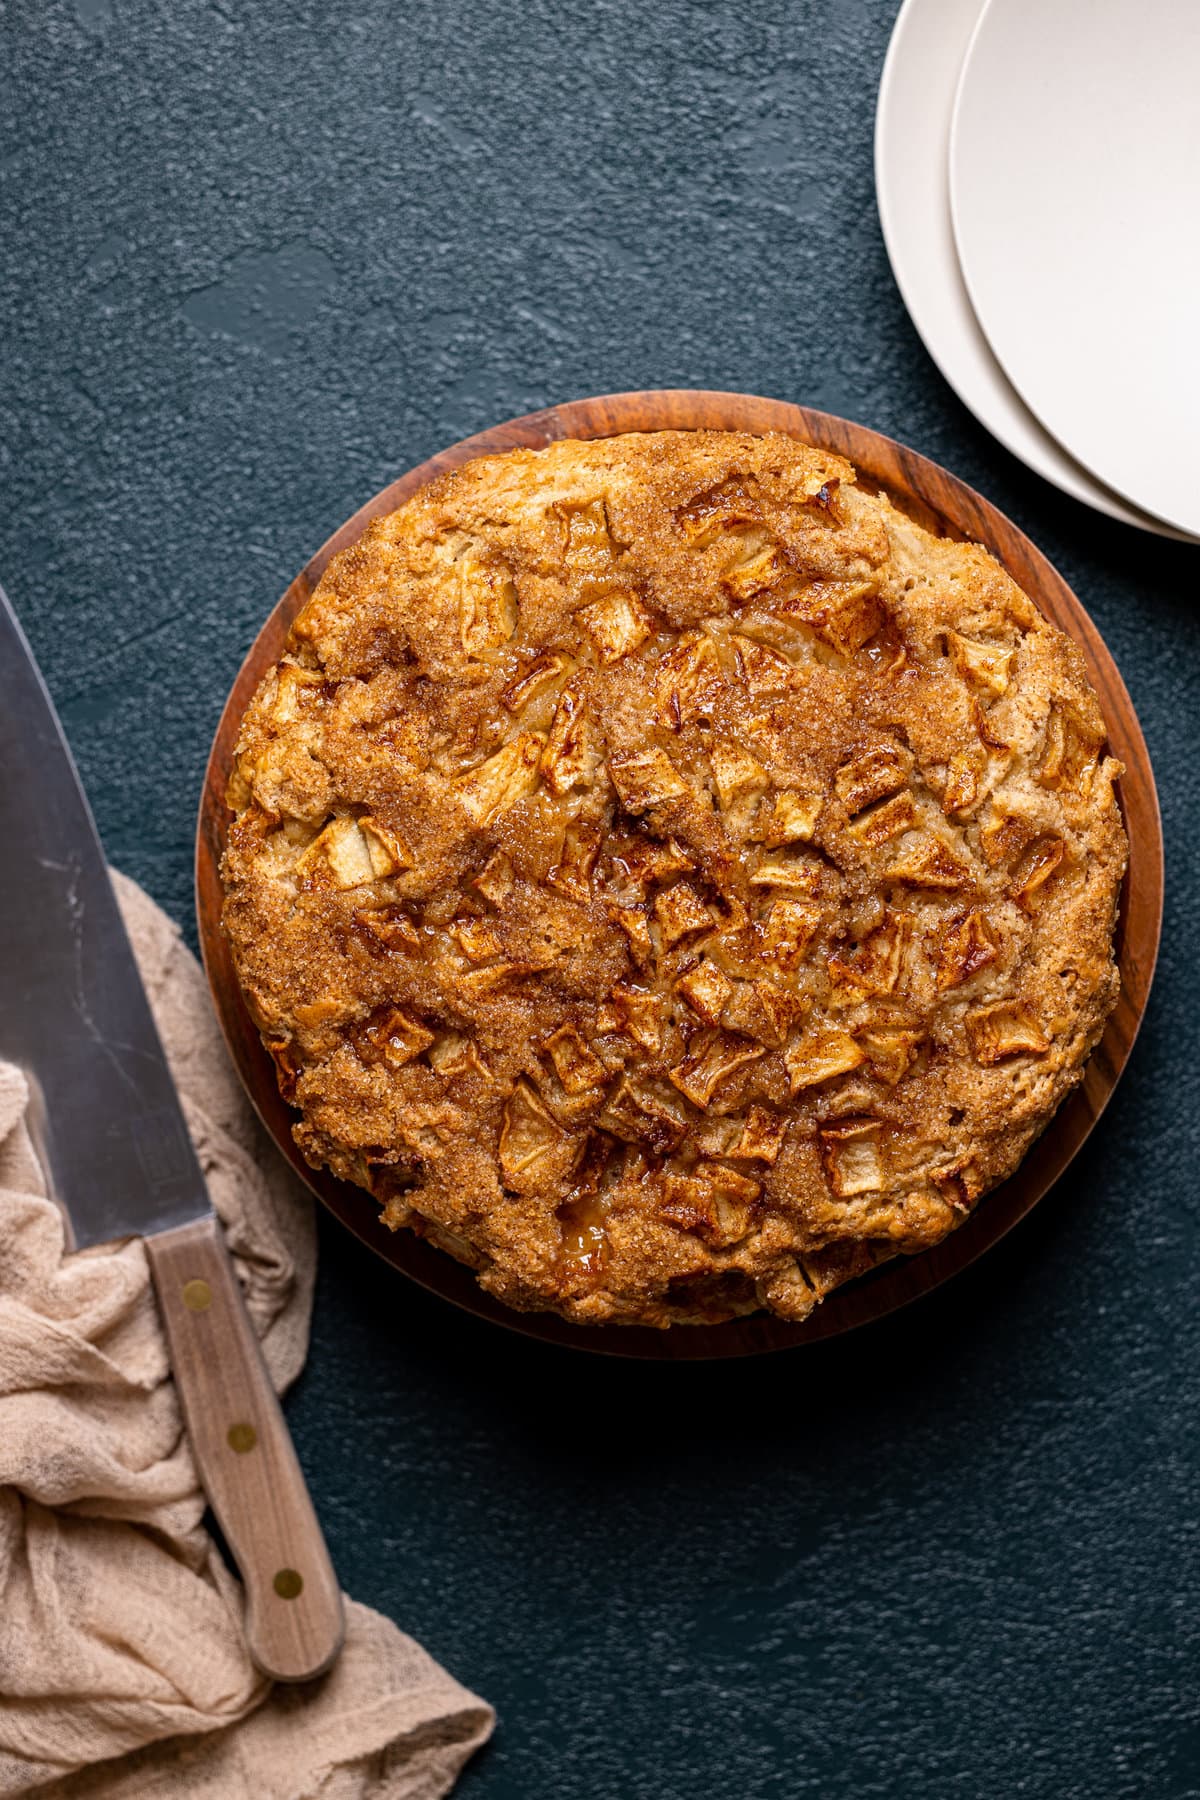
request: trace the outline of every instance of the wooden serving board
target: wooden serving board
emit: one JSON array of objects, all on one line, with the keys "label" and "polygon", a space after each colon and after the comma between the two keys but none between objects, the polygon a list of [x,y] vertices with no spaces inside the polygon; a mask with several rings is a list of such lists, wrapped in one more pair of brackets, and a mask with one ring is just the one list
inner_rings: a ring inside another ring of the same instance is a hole
[{"label": "wooden serving board", "polygon": [[[1123,680],[1088,614],[1066,583],[1034,545],[985,499],[932,462],[863,426],[783,402],[733,393],[669,390],[610,395],[557,406],[502,424],[443,450],[378,493],[329,539],[287,589],[252,646],[223,711],[208,766],[199,819],[196,878],[200,940],[216,1009],[241,1078],[281,1152],[330,1210],[363,1241],[403,1273],[473,1314],[537,1338],[605,1354],[664,1359],[691,1359],[749,1355],[825,1339],[887,1314],[939,1285],[997,1241],[1045,1195],[1090,1133],[1127,1062],[1147,1001],[1159,941],[1163,891],[1162,839],[1156,790],[1144,738]],[[925,526],[941,534],[981,542],[993,552],[1043,613],[1078,642],[1104,709],[1112,751],[1126,767],[1118,792],[1132,848],[1115,939],[1122,980],[1120,999],[1080,1084],[1011,1178],[983,1199],[970,1219],[938,1246],[911,1258],[901,1258],[833,1294],[801,1325],[759,1315],[710,1327],[640,1328],[575,1326],[550,1314],[518,1314],[481,1292],[469,1270],[405,1230],[394,1234],[380,1223],[370,1194],[307,1166],[292,1140],[293,1114],[278,1092],[274,1067],[243,1004],[220,920],[222,900],[219,868],[229,816],[224,797],[241,716],[259,681],[281,655],[289,626],[315,587],[332,556],[357,539],[371,520],[393,510],[430,479],[481,455],[571,438],[594,439],[623,432],[697,428],[782,432],[849,457],[866,487],[882,490]]]}]

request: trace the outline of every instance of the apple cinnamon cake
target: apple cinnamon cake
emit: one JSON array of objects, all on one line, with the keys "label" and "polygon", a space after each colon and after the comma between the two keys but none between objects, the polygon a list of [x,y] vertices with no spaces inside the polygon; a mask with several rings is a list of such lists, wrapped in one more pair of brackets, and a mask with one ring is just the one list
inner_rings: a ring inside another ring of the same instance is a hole
[{"label": "apple cinnamon cake", "polygon": [[1118,993],[1111,941],[1127,850],[1101,712],[1078,652],[980,546],[936,537],[859,484],[848,462],[782,436],[664,431],[482,458],[431,483],[333,560],[244,716],[231,788],[224,919],[242,988],[272,1056],[306,1158],[371,1191],[389,1226],[415,1230],[473,1268],[483,1288],[518,1309],[551,1309],[580,1322],[708,1323],[763,1307],[791,1321],[881,1258],[934,1245],[1013,1169],[1080,1075]]}]

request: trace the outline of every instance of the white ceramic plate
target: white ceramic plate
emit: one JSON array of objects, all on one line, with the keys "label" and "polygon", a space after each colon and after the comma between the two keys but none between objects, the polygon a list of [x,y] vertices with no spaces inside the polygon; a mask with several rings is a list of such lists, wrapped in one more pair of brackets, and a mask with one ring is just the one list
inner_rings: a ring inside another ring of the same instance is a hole
[{"label": "white ceramic plate", "polygon": [[883,234],[897,284],[916,328],[936,365],[962,401],[995,437],[1028,466],[1068,494],[1116,518],[1148,530],[1176,536],[1171,529],[1133,507],[1095,480],[1042,426],[1006,377],[977,321],[960,270],[950,211],[948,152],[954,98],[966,52],[985,0],[905,0],[894,28],[881,79],[875,129],[875,179]]},{"label": "white ceramic plate", "polygon": [[1029,407],[1071,455],[1128,500],[1186,533],[1200,532],[1200,5],[1188,0],[990,0],[967,51],[954,109],[949,162],[954,235],[970,299],[993,351]]}]

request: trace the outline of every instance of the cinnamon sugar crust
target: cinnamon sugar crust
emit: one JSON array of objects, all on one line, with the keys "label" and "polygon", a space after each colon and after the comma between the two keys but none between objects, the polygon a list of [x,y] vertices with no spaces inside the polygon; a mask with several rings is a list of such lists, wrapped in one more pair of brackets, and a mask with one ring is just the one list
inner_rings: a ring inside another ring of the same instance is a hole
[{"label": "cinnamon sugar crust", "polygon": [[1102,717],[1079,654],[981,547],[934,537],[857,481],[847,462],[779,435],[678,432],[630,435],[482,459],[430,484],[333,561],[244,716],[232,784],[224,919],[244,993],[276,1063],[305,1157],[370,1190],[390,1226],[418,1231],[477,1271],[481,1286],[511,1305],[591,1323],[708,1323],[761,1308],[802,1320],[828,1291],[887,1257],[936,1244],[1016,1165],[1080,1075],[1118,993],[1111,941],[1127,851]]}]

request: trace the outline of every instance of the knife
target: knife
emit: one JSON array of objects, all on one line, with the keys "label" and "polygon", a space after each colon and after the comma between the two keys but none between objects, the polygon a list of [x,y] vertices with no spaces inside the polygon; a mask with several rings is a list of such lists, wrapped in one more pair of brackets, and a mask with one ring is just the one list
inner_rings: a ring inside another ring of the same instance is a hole
[{"label": "knife", "polygon": [[246,1645],[256,1665],[272,1679],[302,1682],[327,1670],[341,1649],[344,1627],[340,1589],[209,1198],[118,908],[86,797],[44,682],[8,600],[0,588],[0,972],[0,1057],[20,1065],[30,1084],[29,1124],[50,1192],[66,1215],[73,1249],[131,1236],[144,1237],[186,1427],[202,1483],[246,1586]]}]

